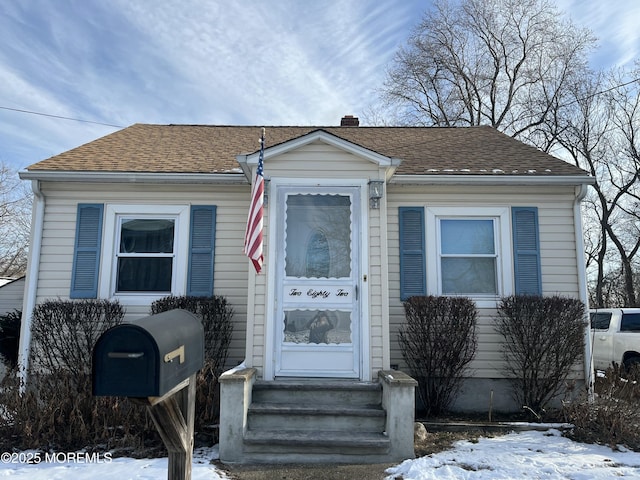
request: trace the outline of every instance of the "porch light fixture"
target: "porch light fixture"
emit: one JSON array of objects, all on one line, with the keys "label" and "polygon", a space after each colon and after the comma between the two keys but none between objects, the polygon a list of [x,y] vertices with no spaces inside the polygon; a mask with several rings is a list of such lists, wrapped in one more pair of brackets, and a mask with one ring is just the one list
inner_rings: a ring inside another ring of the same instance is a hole
[{"label": "porch light fixture", "polygon": [[369,186],[369,190],[370,208],[375,209],[379,209],[379,200],[383,197],[384,187],[384,180],[370,180],[368,184]]}]

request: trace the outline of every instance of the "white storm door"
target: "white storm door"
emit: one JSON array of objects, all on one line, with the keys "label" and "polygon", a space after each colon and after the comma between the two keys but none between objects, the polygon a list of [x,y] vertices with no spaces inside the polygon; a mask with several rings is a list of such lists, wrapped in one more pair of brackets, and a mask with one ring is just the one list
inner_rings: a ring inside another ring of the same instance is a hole
[{"label": "white storm door", "polygon": [[280,218],[278,225],[277,295],[275,311],[275,376],[290,376],[360,378],[360,316],[358,284],[360,268],[359,238],[360,232],[359,209],[360,189],[356,187],[282,187],[278,189],[277,201]]}]

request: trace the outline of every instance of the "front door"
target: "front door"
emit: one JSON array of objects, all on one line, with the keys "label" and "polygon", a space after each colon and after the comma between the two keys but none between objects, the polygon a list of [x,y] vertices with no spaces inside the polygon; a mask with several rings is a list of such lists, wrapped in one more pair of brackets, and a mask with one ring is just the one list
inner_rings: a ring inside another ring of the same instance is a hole
[{"label": "front door", "polygon": [[281,186],[278,190],[277,197],[279,217],[278,232],[275,316],[275,375],[281,377],[292,376],[360,378],[360,316],[358,283],[360,274],[360,187],[303,187]]}]

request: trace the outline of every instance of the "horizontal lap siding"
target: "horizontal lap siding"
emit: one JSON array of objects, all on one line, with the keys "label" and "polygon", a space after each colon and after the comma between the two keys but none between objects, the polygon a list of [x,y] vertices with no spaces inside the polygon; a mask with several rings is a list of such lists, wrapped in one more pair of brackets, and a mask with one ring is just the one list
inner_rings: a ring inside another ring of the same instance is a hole
[{"label": "horizontal lap siding", "polygon": [[[80,184],[60,184],[56,185],[44,183],[42,189],[45,196],[45,221],[43,227],[41,257],[37,295],[37,303],[54,298],[69,298],[76,221],[77,203],[88,203],[157,205],[160,214],[164,205],[217,205],[216,228],[216,244],[214,282],[214,294],[224,296],[233,308],[234,333],[230,347],[228,365],[240,363],[245,357],[247,285],[248,262],[242,251],[244,232],[244,222],[237,219],[246,217],[249,198],[249,186],[224,187],[209,185],[187,185],[183,186],[131,184],[121,185],[91,184],[90,189],[78,191]],[[128,319],[149,315],[149,306],[125,305]],[[103,232],[103,241],[112,241],[112,232]]]},{"label": "horizontal lap siding", "polygon": [[[405,368],[398,342],[398,330],[405,320],[404,310],[400,299],[399,270],[399,255],[398,206],[409,206],[445,205],[450,206],[468,205],[479,206],[534,206],[538,208],[540,236],[541,264],[543,295],[557,294],[572,297],[579,297],[573,208],[574,198],[572,187],[512,187],[404,186],[390,185],[388,191],[389,272],[391,364]],[[478,321],[478,349],[476,357],[470,366],[477,378],[502,378],[501,346],[502,338],[495,331],[495,309],[480,309]]]}]

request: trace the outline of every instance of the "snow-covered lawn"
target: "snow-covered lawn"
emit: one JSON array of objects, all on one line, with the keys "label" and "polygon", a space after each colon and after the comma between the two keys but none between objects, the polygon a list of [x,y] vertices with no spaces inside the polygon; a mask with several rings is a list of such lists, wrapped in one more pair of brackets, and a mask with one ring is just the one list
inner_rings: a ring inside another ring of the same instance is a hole
[{"label": "snow-covered lawn", "polygon": [[[460,441],[451,450],[404,462],[387,470],[388,480],[471,479],[549,479],[594,480],[619,477],[640,479],[640,453],[630,452],[615,452],[606,447],[577,443],[562,437],[556,429],[548,432],[528,431],[490,438],[480,438],[478,442]],[[57,462],[64,459],[64,454],[52,461],[30,464],[1,462],[0,467],[0,478],[39,480],[60,480],[64,479],[85,480],[163,480],[167,478],[167,459],[142,459],[119,458],[110,460],[103,458],[93,458],[102,462]],[[194,454],[192,480],[223,480],[228,478],[209,461],[217,457],[216,449],[199,449]],[[88,460],[80,455],[80,460]]]},{"label": "snow-covered lawn", "polygon": [[578,443],[562,437],[559,431],[551,430],[547,432],[528,431],[490,438],[480,438],[477,443],[466,441],[456,442],[454,449],[413,460],[407,460],[398,466],[388,470],[388,479],[419,480],[442,479],[547,479],[595,480],[619,477],[640,479],[640,453],[630,452],[614,452],[608,447]]}]

